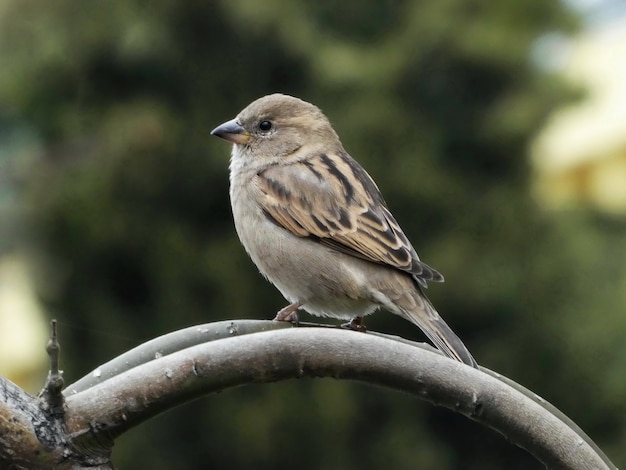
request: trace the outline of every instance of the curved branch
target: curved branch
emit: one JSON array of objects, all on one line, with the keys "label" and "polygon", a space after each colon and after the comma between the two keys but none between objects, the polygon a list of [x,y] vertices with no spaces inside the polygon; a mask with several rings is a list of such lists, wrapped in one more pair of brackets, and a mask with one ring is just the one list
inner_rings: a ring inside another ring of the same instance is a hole
[{"label": "curved branch", "polygon": [[150,340],[116,357],[110,361],[98,367],[88,374],[65,388],[63,392],[66,395],[75,394],[86,390],[113,377],[133,368],[162,357],[182,350],[189,347],[220,339],[278,329],[291,328],[293,324],[286,322],[280,322],[264,320],[238,320],[234,321],[223,321],[198,325],[175,331]]},{"label": "curved branch", "polygon": [[[64,390],[65,395],[78,393],[138,366],[189,347],[207,342],[230,337],[293,327],[291,323],[262,320],[247,320],[243,319],[215,322],[193,326],[163,335],[138,346],[102,365]],[[482,371],[504,382],[540,405],[573,430],[610,465],[610,461],[590,438],[567,416],[551,404],[519,384],[497,373],[483,367],[479,367]],[[369,331],[368,334],[377,336],[400,342],[440,354],[438,350],[426,343],[418,343],[396,336]],[[301,327],[339,328],[334,325],[304,322],[300,322]]]},{"label": "curved branch", "polygon": [[77,433],[74,442],[77,447],[87,448],[94,442],[102,442],[115,437],[151,417],[182,402],[239,385],[305,377],[330,377],[364,381],[408,392],[434,404],[450,408],[501,433],[510,441],[525,449],[550,468],[577,469],[611,469],[615,467],[603,454],[560,419],[547,411],[544,406],[497,378],[448,359],[433,352],[398,341],[393,341],[373,335],[333,329],[301,328],[270,331],[224,339],[190,347],[143,364],[75,394],[68,394],[66,421],[68,431]]}]

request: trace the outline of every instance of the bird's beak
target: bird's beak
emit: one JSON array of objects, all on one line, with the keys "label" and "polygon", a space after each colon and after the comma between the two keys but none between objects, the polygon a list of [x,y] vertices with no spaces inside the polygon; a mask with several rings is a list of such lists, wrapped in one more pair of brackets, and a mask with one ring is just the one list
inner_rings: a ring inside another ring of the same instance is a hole
[{"label": "bird's beak", "polygon": [[220,125],[211,131],[211,135],[214,135],[231,142],[235,144],[246,144],[249,140],[251,136],[240,124],[236,118]]}]

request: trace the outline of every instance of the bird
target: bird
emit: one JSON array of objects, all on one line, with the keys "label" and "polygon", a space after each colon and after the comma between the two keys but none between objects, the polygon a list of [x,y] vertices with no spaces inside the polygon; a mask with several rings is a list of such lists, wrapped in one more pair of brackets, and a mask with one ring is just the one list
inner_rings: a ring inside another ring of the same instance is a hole
[{"label": "bird", "polygon": [[465,345],[440,316],[424,293],[428,282],[441,282],[445,279],[439,272],[421,261],[412,245],[391,213],[376,183],[361,165],[348,154],[327,117],[317,106],[293,96],[276,93],[257,98],[234,118],[213,129],[210,133],[233,144],[229,166],[230,198],[235,228],[242,245],[262,275],[280,291],[289,304],[278,312],[274,320],[298,322],[298,309],[319,316],[350,321],[344,325],[352,329],[365,331],[363,317],[381,308],[414,323],[444,355],[475,368],[477,363]]}]

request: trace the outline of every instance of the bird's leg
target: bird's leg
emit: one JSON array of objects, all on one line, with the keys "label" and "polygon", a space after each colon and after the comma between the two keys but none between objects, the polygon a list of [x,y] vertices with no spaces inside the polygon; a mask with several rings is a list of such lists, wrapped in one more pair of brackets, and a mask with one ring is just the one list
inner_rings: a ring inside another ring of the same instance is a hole
[{"label": "bird's leg", "polygon": [[293,322],[298,327],[299,322],[297,310],[302,306],[302,302],[295,302],[280,310],[275,316],[274,321],[280,321]]},{"label": "bird's leg", "polygon": [[342,324],[341,327],[344,328],[354,330],[354,331],[365,332],[367,331],[367,329],[363,322],[363,318],[360,316],[356,316],[350,320],[350,322]]}]

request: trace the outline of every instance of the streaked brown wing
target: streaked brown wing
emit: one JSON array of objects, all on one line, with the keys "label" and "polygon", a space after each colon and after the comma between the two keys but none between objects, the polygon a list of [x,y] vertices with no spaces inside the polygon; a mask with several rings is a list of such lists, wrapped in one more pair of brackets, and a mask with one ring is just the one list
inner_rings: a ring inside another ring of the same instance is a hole
[{"label": "streaked brown wing", "polygon": [[420,261],[415,251],[388,209],[375,183],[360,165],[345,152],[336,154],[319,154],[302,162],[271,168],[258,175],[255,181],[264,195],[262,202],[264,212],[271,221],[300,237],[314,237],[321,243],[344,253],[370,261],[391,266],[412,274],[421,285],[425,286],[427,280],[442,281],[444,276]]}]

